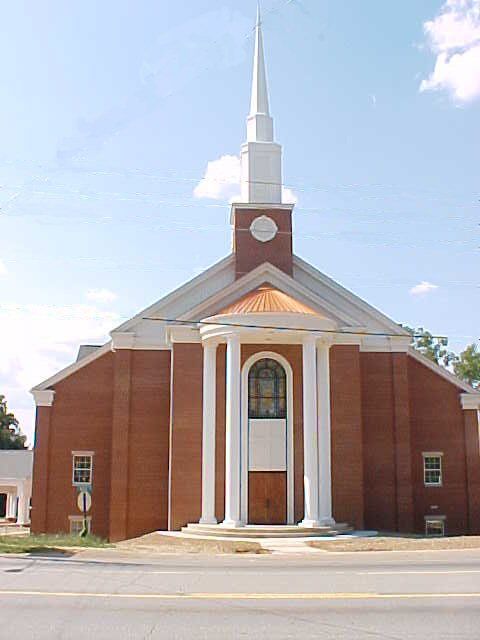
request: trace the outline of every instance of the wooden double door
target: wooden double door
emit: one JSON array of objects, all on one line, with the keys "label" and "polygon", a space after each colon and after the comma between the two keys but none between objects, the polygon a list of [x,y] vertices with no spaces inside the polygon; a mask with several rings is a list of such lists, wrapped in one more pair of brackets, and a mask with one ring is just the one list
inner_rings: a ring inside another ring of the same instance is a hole
[{"label": "wooden double door", "polygon": [[287,489],[286,472],[282,471],[250,471],[248,481],[248,519],[250,524],[267,525],[279,525],[286,524],[287,520]]}]

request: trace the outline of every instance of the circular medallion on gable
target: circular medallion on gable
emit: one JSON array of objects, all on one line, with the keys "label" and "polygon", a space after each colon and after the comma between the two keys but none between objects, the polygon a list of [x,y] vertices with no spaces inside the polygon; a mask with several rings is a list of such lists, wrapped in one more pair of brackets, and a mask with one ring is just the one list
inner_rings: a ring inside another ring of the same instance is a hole
[{"label": "circular medallion on gable", "polygon": [[250,226],[250,232],[255,239],[261,242],[267,242],[273,239],[276,235],[278,231],[278,228],[274,220],[267,216],[263,215],[254,219]]}]

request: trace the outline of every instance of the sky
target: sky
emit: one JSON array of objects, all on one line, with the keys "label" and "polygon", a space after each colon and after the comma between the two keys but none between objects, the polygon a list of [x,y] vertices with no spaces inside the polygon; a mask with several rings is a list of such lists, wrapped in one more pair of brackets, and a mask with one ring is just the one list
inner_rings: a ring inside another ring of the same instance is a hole
[{"label": "sky", "polygon": [[[0,138],[0,388],[32,444],[35,406],[28,390],[74,360],[80,343],[102,344],[111,329],[230,253],[229,201],[238,193],[238,153],[245,136],[245,118],[248,113],[256,0],[137,0],[85,0],[81,2],[19,0],[2,6]],[[458,352],[479,337],[479,233],[480,0],[405,0],[395,3],[382,0],[262,0],[263,25],[271,108],[278,141],[283,144],[285,189],[297,200],[294,216],[294,251],[395,320],[449,337],[451,348]]]}]

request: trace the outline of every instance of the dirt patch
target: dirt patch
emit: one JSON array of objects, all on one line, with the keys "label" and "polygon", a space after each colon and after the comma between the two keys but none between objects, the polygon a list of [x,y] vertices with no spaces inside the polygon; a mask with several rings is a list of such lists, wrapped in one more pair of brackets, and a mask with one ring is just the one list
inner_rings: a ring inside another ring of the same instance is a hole
[{"label": "dirt patch", "polygon": [[305,543],[312,547],[333,552],[378,551],[403,551],[426,550],[444,550],[467,549],[480,549],[480,536],[463,536],[432,538],[388,536],[379,536],[374,538],[347,538],[339,540],[324,541],[316,540],[308,541]]},{"label": "dirt patch", "polygon": [[155,532],[140,537],[120,542],[116,544],[117,549],[128,551],[172,554],[170,553],[214,554],[251,553],[255,554],[268,553],[259,543],[251,541],[239,541],[229,540],[193,538],[187,538],[165,535]]}]

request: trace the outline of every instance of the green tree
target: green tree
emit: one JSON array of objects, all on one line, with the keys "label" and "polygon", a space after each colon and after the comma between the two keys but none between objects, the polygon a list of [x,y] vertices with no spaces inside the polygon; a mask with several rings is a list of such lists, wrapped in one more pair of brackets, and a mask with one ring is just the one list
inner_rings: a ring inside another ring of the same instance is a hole
[{"label": "green tree", "polygon": [[412,346],[432,361],[442,366],[447,367],[455,361],[456,357],[454,353],[448,350],[448,337],[435,337],[429,332],[422,327],[416,329],[406,326],[402,327],[407,330],[412,336]]},{"label": "green tree", "polygon": [[476,343],[467,346],[463,352],[457,357],[453,363],[453,367],[456,375],[460,378],[476,388],[480,388],[480,351]]},{"label": "green tree", "polygon": [[25,441],[27,436],[22,435],[19,428],[19,424],[13,413],[8,412],[6,400],[4,396],[0,394],[0,449],[26,449]]}]

